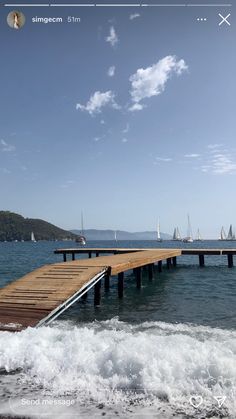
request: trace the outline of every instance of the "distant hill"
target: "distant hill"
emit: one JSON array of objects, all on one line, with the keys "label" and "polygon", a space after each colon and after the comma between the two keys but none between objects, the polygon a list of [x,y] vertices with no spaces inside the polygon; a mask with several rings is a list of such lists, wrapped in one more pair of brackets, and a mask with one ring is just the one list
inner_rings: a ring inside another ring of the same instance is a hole
[{"label": "distant hill", "polygon": [[[156,240],[157,236],[157,232],[153,231],[135,232],[133,233],[125,231],[117,230],[116,234],[117,236],[117,240]],[[87,240],[114,240],[115,233],[114,230],[104,230],[88,229],[83,232]],[[165,233],[161,233],[161,237],[166,240],[171,239],[171,236]],[[76,234],[81,234],[80,230],[72,230],[70,231]]]},{"label": "distant hill", "polygon": [[8,211],[0,211],[0,241],[24,240],[25,241],[31,240],[31,232],[33,231],[36,240],[54,240],[75,239],[76,235],[69,231],[66,231],[57,227],[52,224],[40,219],[35,219],[25,218],[18,214]]}]

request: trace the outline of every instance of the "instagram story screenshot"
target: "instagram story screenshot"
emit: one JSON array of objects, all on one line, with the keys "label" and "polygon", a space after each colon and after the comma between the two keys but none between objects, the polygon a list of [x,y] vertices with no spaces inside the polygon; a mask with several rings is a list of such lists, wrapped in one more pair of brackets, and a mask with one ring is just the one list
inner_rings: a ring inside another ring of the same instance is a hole
[{"label": "instagram story screenshot", "polygon": [[236,418],[236,80],[236,41],[235,2],[228,0],[190,1],[130,0],[70,1],[57,0],[0,2],[0,347],[0,418],[124,418],[171,419]]}]

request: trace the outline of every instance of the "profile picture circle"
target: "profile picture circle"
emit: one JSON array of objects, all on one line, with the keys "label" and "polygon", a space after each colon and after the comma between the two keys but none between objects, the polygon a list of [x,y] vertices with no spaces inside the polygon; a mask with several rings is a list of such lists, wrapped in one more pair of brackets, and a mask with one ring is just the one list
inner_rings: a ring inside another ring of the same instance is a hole
[{"label": "profile picture circle", "polygon": [[14,10],[10,12],[7,17],[7,22],[9,26],[13,29],[19,29],[23,27],[25,23],[25,17],[23,13],[15,10]]}]

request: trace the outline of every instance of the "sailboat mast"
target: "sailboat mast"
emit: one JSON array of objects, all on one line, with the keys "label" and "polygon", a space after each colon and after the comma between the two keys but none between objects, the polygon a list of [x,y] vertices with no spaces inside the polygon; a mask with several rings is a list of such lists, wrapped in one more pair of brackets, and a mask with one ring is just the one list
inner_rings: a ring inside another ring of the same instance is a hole
[{"label": "sailboat mast", "polygon": [[81,210],[81,233],[83,236],[84,232],[84,228],[83,217],[83,213]]}]

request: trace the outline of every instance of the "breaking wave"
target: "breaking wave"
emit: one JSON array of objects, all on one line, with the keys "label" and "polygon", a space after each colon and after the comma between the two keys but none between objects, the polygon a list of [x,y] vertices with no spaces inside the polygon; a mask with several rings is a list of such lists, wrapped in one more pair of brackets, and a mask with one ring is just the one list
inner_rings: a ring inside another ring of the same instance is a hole
[{"label": "breaking wave", "polygon": [[[4,378],[14,371],[24,388],[31,389],[31,397],[38,392],[43,395],[60,400],[66,395],[74,398],[80,408],[85,405],[95,409],[99,406],[106,410],[120,407],[123,412],[136,413],[148,408],[150,418],[153,411],[156,417],[173,417],[173,413],[178,417],[236,417],[236,332],[232,331],[187,324],[170,324],[159,322],[147,322],[137,325],[121,322],[117,317],[107,321],[76,325],[69,321],[56,322],[52,327],[30,328],[20,333],[0,332],[0,368],[2,372],[1,379],[4,385]],[[202,403],[196,408],[189,401],[190,397],[202,398]],[[223,406],[219,407],[216,397],[226,396]],[[20,395],[12,401],[12,406],[16,408]],[[3,404],[0,413],[7,413],[8,406]],[[70,410],[72,417],[74,407],[70,406]],[[34,412],[28,408],[27,413]]]}]

